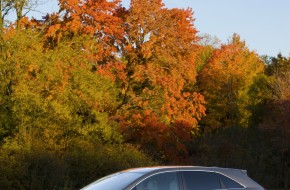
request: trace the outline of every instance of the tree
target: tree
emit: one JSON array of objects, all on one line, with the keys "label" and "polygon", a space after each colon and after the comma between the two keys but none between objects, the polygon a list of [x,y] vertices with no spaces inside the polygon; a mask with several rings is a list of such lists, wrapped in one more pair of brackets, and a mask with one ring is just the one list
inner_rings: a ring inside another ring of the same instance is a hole
[{"label": "tree", "polygon": [[37,6],[38,1],[36,0],[12,0],[13,6],[14,10],[15,8],[16,16],[16,27],[18,31],[20,28],[20,22],[23,17],[29,12],[31,11],[34,6]]},{"label": "tree", "polygon": [[83,44],[82,49],[90,52],[91,59],[95,62],[96,66],[108,63],[115,59],[115,55],[117,51],[117,47],[120,42],[120,39],[123,35],[123,30],[121,27],[121,20],[116,14],[120,1],[118,0],[109,1],[105,0],[86,0],[82,1],[66,0],[59,0],[60,9],[57,14],[47,15],[46,20],[47,25],[45,33],[46,33],[46,46],[53,49],[61,40],[70,39],[75,36],[87,35],[95,39],[95,42],[91,41],[91,44]]},{"label": "tree", "polygon": [[205,110],[203,96],[195,90],[196,75],[195,60],[198,47],[197,43],[199,39],[196,34],[197,32],[193,24],[193,14],[191,9],[169,9],[162,7],[165,5],[159,0],[148,1],[144,0],[139,1],[135,0],[131,2],[130,9],[118,9],[117,16],[122,19],[125,33],[119,46],[120,62],[118,66],[115,64],[99,69],[99,71],[113,73],[117,86],[121,89],[121,93],[119,97],[121,102],[117,111],[118,121],[120,121],[122,130],[127,142],[135,144],[145,151],[157,158],[178,163],[187,156],[186,144],[192,136],[193,130],[197,128],[198,122],[204,114]]},{"label": "tree", "polygon": [[90,182],[93,178],[97,178],[117,170],[144,165],[152,165],[151,159],[132,146],[123,144],[121,135],[118,130],[118,123],[111,119],[118,105],[118,97],[119,91],[111,77],[102,75],[92,68],[93,64],[89,52],[82,49],[83,44],[92,44],[93,39],[85,35],[63,40],[54,49],[43,49],[43,35],[32,27],[17,32],[13,27],[7,29],[0,54],[0,141],[0,174],[0,189],[41,189],[45,187],[51,189],[78,189]]},{"label": "tree", "polygon": [[5,18],[8,14],[12,8],[12,1],[10,0],[0,0],[0,30],[1,36],[4,28],[5,21]]},{"label": "tree", "polygon": [[148,1],[144,0],[139,1],[133,0],[127,15],[124,16],[125,30],[125,34],[121,51],[124,61],[126,78],[122,81],[121,86],[123,89],[123,108],[129,110],[136,107],[136,114],[147,115],[145,114],[154,113],[159,117],[161,121],[167,124],[180,120],[189,122],[195,128],[198,122],[205,112],[203,96],[192,89],[192,87],[195,83],[196,79],[196,73],[194,61],[197,45],[198,38],[193,24],[192,9],[167,9],[163,7],[164,4],[159,0]]},{"label": "tree", "polygon": [[280,53],[278,56],[271,59],[271,63],[267,67],[267,73],[270,79],[268,83],[271,95],[266,104],[264,109],[266,110],[262,121],[259,125],[261,129],[267,132],[270,143],[271,141],[271,146],[272,154],[276,155],[279,159],[279,163],[276,168],[278,173],[276,176],[276,181],[278,181],[286,190],[289,186],[290,168],[290,140],[290,118],[289,120],[290,111],[290,58],[283,57]]},{"label": "tree", "polygon": [[201,40],[199,42],[198,54],[197,54],[195,63],[196,65],[196,69],[198,74],[202,71],[204,66],[209,62],[212,57],[213,53],[214,50],[220,47],[220,40],[215,36],[213,37],[208,34],[205,34],[201,36]]},{"label": "tree", "polygon": [[251,114],[247,107],[252,103],[249,97],[249,89],[257,76],[263,72],[264,66],[256,53],[251,51],[246,47],[245,42],[241,41],[239,35],[234,34],[231,41],[227,44],[222,45],[221,48],[214,51],[211,61],[205,66],[200,75],[200,87],[206,99],[208,111],[205,120],[207,130],[223,127],[244,126],[248,126],[248,121]]}]

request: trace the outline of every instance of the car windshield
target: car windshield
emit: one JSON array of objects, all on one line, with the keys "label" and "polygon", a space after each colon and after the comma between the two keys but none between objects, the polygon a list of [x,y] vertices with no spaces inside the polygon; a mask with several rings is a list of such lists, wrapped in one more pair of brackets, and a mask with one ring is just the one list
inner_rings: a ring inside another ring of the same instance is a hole
[{"label": "car windshield", "polygon": [[81,189],[82,190],[122,190],[132,182],[138,178],[143,175],[143,173],[127,172],[120,172],[102,178],[96,181]]}]

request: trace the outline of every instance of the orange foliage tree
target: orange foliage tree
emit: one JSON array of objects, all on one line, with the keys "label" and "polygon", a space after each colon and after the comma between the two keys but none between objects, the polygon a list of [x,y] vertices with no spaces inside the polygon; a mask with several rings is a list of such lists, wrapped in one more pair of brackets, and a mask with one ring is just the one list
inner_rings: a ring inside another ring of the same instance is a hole
[{"label": "orange foliage tree", "polygon": [[120,42],[120,40],[123,36],[123,30],[121,26],[121,19],[115,15],[119,7],[120,0],[114,0],[110,1],[104,0],[59,0],[60,9],[58,13],[46,16],[46,46],[53,47],[58,44],[61,39],[71,39],[76,36],[88,36],[92,39],[91,43],[88,42],[83,44],[81,48],[85,51],[90,51],[92,60],[96,60],[100,64],[108,63],[115,57],[114,55],[117,51],[117,47]]},{"label": "orange foliage tree", "polygon": [[[185,134],[190,136],[193,129],[197,128],[198,122],[205,113],[204,99],[202,95],[195,91],[196,75],[195,59],[197,54],[198,42],[197,32],[193,24],[193,13],[191,9],[169,9],[165,8],[161,0],[132,0],[131,5],[129,10],[120,12],[122,16],[125,33],[123,40],[120,47],[121,58],[123,62],[123,75],[119,76],[118,85],[122,88],[120,112],[123,117],[123,130],[130,136],[129,139],[133,139],[146,147],[156,147],[165,153],[163,155],[169,155],[178,149],[186,155],[185,142],[179,139],[185,138]],[[170,141],[176,143],[173,147],[165,145]],[[175,130],[186,131],[185,133],[176,133]],[[149,141],[155,145],[147,146]]]},{"label": "orange foliage tree", "polygon": [[[108,1],[104,0],[87,0],[83,1],[75,0],[59,0],[60,12],[46,16],[45,29],[46,47],[54,48],[62,40],[67,40],[76,51],[88,51],[86,59],[91,59],[93,69],[103,74],[111,76],[121,90],[120,97],[120,105],[115,113],[122,122],[126,133],[133,128],[148,126],[152,124],[147,118],[156,117],[155,121],[170,127],[181,126],[177,123],[186,123],[189,127],[187,131],[189,135],[192,129],[197,128],[198,122],[205,113],[205,102],[203,96],[195,90],[196,74],[195,60],[198,53],[198,43],[197,31],[193,24],[193,13],[191,9],[166,9],[161,0],[132,0],[130,9],[121,8],[119,0]],[[83,43],[75,41],[80,37],[84,38]],[[169,135],[165,131],[162,135]]]},{"label": "orange foliage tree", "polygon": [[195,44],[198,41],[197,32],[193,25],[192,11],[189,9],[165,9],[161,0],[148,1],[146,0],[132,0],[130,9],[124,19],[125,34],[121,49],[121,52],[124,59],[126,77],[122,84],[123,91],[124,105],[127,109],[134,107],[141,108],[141,113],[146,115],[152,113],[157,114],[161,121],[168,124],[179,120],[188,122],[195,128],[198,121],[204,114],[205,110],[203,96],[192,89],[196,81],[196,73],[194,61],[197,47]]}]

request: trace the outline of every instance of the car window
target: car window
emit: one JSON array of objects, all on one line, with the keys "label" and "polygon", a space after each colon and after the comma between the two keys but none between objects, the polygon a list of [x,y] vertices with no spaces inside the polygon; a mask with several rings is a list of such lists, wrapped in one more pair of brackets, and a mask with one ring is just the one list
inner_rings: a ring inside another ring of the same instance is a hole
[{"label": "car window", "polygon": [[221,189],[221,185],[218,177],[215,172],[196,171],[186,171],[182,172],[184,180],[185,190],[208,190]]},{"label": "car window", "polygon": [[113,174],[100,179],[90,184],[82,189],[83,190],[120,190],[124,188],[134,181],[135,180],[145,174],[141,173],[129,172],[121,172],[119,173]]},{"label": "car window", "polygon": [[179,188],[178,177],[177,172],[165,172],[167,173],[162,173],[154,175],[146,179],[133,188],[133,190],[179,190]]},{"label": "car window", "polygon": [[237,182],[221,174],[217,174],[219,177],[222,183],[224,184],[225,188],[245,188]]}]

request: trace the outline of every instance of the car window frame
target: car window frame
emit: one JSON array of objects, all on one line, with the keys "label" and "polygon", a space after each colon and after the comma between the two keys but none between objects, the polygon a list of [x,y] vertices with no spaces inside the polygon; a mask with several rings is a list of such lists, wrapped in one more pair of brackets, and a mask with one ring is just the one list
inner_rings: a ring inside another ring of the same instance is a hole
[{"label": "car window frame", "polygon": [[220,180],[217,174],[217,172],[208,170],[180,170],[180,174],[182,179],[182,188],[183,186],[182,190],[188,190],[186,187],[186,183],[184,175],[183,171],[184,172],[202,172],[211,173],[215,174],[218,180],[219,180],[220,188],[214,190],[227,190],[226,188],[222,188],[222,185]]},{"label": "car window frame", "polygon": [[247,188],[242,184],[231,177],[225,174],[220,172],[214,171],[214,172],[223,176],[227,178],[228,178],[241,186],[243,187],[239,188],[227,188],[223,181],[221,180],[223,179],[220,179],[223,184],[226,188],[224,189],[233,190],[239,190]]},{"label": "car window frame", "polygon": [[171,170],[167,171],[162,171],[151,173],[148,174],[143,176],[137,180],[133,181],[135,182],[131,184],[133,185],[127,186],[129,187],[125,189],[132,190],[138,185],[149,178],[154,176],[157,175],[167,173],[176,173],[178,181],[179,190],[184,190],[182,183],[181,185],[182,181],[181,175],[179,171],[180,170]]},{"label": "car window frame", "polygon": [[221,188],[219,189],[214,189],[217,190],[241,190],[246,189],[245,185],[242,184],[231,177],[225,174],[218,171],[204,170],[194,170],[188,169],[190,170],[179,170],[181,178],[181,186],[182,186],[181,190],[187,190],[186,188],[185,179],[182,172],[189,171],[207,172],[209,172],[222,175],[225,177],[230,178],[228,179],[232,180],[242,186],[242,188],[227,188],[223,181],[222,180],[217,174],[217,176],[219,180]]}]

